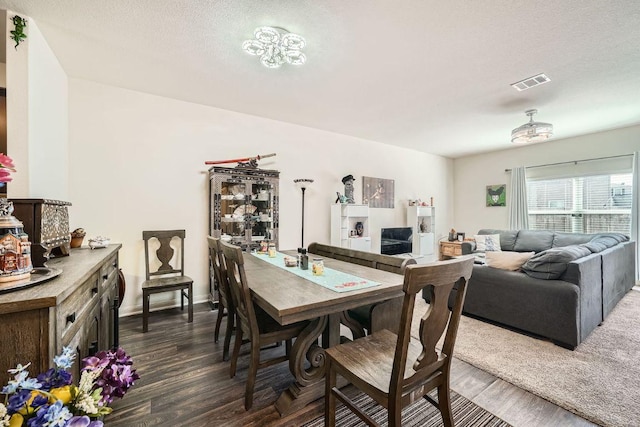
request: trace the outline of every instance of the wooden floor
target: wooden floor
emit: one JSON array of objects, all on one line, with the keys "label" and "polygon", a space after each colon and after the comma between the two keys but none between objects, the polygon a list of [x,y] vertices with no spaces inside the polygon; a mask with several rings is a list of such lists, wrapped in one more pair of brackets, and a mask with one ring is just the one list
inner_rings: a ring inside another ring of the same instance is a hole
[{"label": "wooden floor", "polygon": [[[148,332],[143,335],[141,315],[122,318],[120,322],[120,345],[134,358],[134,366],[141,377],[123,399],[113,403],[114,413],[105,418],[105,424],[111,426],[299,426],[322,414],[322,400],[289,417],[281,419],[273,405],[278,396],[293,380],[286,363],[258,370],[253,408],[249,411],[244,410],[243,400],[248,360],[246,348],[240,358],[236,378],[229,379],[229,362],[222,362],[222,339],[217,343],[213,343],[213,332],[217,312],[211,310],[207,304],[197,304],[194,308],[194,322],[187,323],[187,314],[177,309],[151,313]],[[585,420],[538,397],[459,360],[453,360],[451,388],[514,426],[594,426]],[[281,353],[285,348],[279,347],[265,351]],[[221,330],[223,334],[225,318]]]}]

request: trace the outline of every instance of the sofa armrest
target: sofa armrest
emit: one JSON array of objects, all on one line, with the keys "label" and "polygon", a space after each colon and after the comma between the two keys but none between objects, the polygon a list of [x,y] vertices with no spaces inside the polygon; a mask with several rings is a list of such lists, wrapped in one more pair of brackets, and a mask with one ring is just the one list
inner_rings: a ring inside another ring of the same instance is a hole
[{"label": "sofa armrest", "polygon": [[600,255],[596,253],[572,261],[567,264],[567,269],[561,277],[562,280],[576,284],[580,289],[580,341],[584,340],[604,319],[602,301],[602,259]]},{"label": "sofa armrest", "polygon": [[463,241],[461,245],[462,255],[465,255],[473,253],[476,249],[476,242],[474,241]]}]

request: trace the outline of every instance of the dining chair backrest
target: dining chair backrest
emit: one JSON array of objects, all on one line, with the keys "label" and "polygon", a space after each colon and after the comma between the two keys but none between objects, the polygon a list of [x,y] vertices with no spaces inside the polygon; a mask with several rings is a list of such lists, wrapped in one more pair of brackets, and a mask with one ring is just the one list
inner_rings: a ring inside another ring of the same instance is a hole
[{"label": "dining chair backrest", "polygon": [[252,340],[257,342],[259,331],[249,288],[244,268],[244,264],[243,253],[240,247],[231,244],[220,240],[219,243],[224,259],[229,287],[237,317],[244,336]]},{"label": "dining chair backrest", "polygon": [[[145,262],[146,280],[150,280],[152,277],[170,275],[184,275],[184,248],[185,230],[159,230],[155,231],[143,231],[143,238],[145,249]],[[160,245],[155,252],[156,259],[150,256],[151,253],[150,244],[156,238]],[[172,241],[179,238],[179,243],[176,247],[172,246]],[[178,257],[173,261],[176,248],[179,252]],[[153,268],[159,262],[160,264],[157,269]]]},{"label": "dining chair backrest", "polygon": [[218,291],[224,307],[226,307],[229,312],[233,312],[232,298],[231,295],[226,270],[225,260],[220,247],[220,239],[211,236],[207,236],[210,258],[215,280],[218,285]]},{"label": "dining chair backrest", "polygon": [[[450,363],[465,296],[467,283],[472,273],[473,265],[473,258],[469,258],[449,260],[427,265],[410,265],[406,267],[403,288],[404,293],[402,314],[395,353],[389,390],[390,396],[402,396],[403,391],[413,388],[417,384],[427,380],[438,366]],[[426,286],[431,295],[431,304],[420,320],[419,337],[422,347],[422,352],[416,360],[407,361],[408,346],[411,339],[411,327],[416,295]],[[456,296],[454,305],[450,310],[447,301],[455,284],[456,286]],[[436,345],[446,328],[446,334],[441,351],[436,350]]]}]

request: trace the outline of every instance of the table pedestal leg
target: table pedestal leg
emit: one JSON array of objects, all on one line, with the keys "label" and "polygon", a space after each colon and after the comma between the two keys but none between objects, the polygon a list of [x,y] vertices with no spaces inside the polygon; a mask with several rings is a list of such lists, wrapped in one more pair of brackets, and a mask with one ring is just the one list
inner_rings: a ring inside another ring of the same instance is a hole
[{"label": "table pedestal leg", "polygon": [[[295,383],[282,393],[274,405],[282,417],[304,408],[309,403],[318,399],[324,395],[324,380],[326,364],[324,349],[318,345],[318,339],[325,330],[327,324],[335,323],[334,315],[314,319],[301,333],[296,339],[292,348],[289,361],[290,370],[296,379]],[[330,334],[335,327],[330,326],[327,330]],[[339,323],[339,315],[336,319]]]}]

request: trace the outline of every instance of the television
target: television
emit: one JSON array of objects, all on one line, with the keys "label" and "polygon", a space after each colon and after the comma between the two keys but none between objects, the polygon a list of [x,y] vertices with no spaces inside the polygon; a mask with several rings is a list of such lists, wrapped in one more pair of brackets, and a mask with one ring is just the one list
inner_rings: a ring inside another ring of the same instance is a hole
[{"label": "television", "polygon": [[394,227],[392,228],[382,228],[381,233],[381,254],[392,255],[410,253],[412,252],[412,227]]}]

